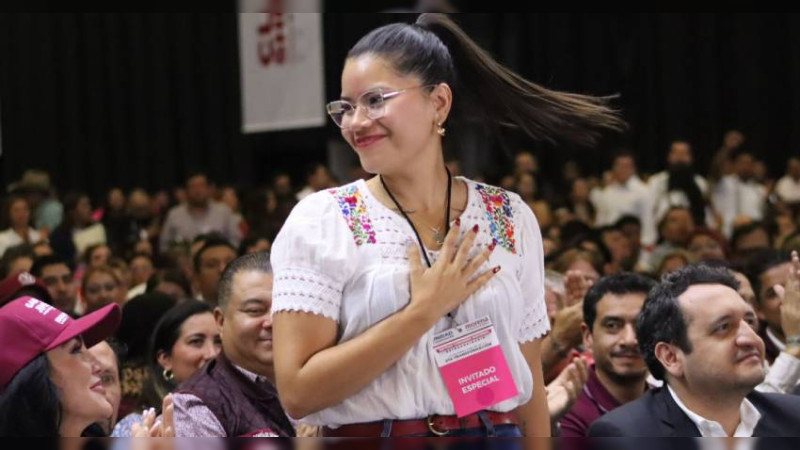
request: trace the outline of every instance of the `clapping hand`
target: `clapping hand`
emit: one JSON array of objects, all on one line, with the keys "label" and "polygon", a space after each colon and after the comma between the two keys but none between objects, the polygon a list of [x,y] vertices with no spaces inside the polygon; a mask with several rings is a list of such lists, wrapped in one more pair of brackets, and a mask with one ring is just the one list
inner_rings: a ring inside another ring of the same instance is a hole
[{"label": "clapping hand", "polygon": [[800,259],[797,252],[793,250],[790,271],[787,281],[784,285],[775,285],[774,289],[781,299],[781,325],[785,336],[787,337],[800,335]]},{"label": "clapping hand", "polygon": [[585,357],[575,357],[566,369],[553,381],[547,387],[547,399],[550,416],[553,421],[558,420],[568,412],[577,399],[586,382],[588,375],[588,365]]},{"label": "clapping hand", "polygon": [[133,424],[132,433],[132,437],[175,437],[174,418],[174,409],[171,395],[167,395],[163,400],[162,409],[162,420],[158,420],[155,411],[151,408],[143,413],[142,423]]}]

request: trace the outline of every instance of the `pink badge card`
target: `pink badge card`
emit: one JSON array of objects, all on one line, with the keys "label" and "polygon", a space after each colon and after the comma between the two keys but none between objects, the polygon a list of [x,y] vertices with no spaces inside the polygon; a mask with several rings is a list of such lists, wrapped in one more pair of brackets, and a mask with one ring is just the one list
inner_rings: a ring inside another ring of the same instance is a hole
[{"label": "pink badge card", "polygon": [[518,391],[509,369],[495,330],[489,316],[444,331],[434,336],[432,347],[437,365],[459,418],[487,408],[518,395]]}]

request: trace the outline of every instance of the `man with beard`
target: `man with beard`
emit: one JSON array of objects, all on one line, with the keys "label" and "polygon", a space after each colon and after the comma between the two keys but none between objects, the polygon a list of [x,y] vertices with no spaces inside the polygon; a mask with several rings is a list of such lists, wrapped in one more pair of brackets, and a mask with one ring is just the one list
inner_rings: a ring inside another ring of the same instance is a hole
[{"label": "man with beard", "polygon": [[639,352],[635,326],[635,320],[641,309],[649,290],[655,285],[654,281],[640,275],[631,273],[622,273],[602,278],[588,291],[583,301],[584,321],[581,327],[585,347],[593,353],[595,363],[590,369],[586,385],[573,408],[560,422],[561,437],[585,437],[590,424],[611,410],[642,397],[646,389],[647,367]]},{"label": "man with beard", "polygon": [[202,173],[193,173],[187,178],[186,187],[187,202],[174,207],[168,213],[160,239],[160,248],[162,252],[167,251],[171,245],[177,242],[190,242],[198,235],[213,232],[217,232],[224,236],[234,247],[239,245],[241,234],[238,221],[231,210],[225,205],[211,201],[211,187],[207,176]]},{"label": "man with beard", "polygon": [[652,204],[653,221],[649,223],[654,225],[643,231],[642,244],[648,248],[656,244],[658,230],[655,225],[661,222],[671,208],[676,207],[683,207],[689,210],[695,223],[699,226],[706,223],[706,203],[705,198],[708,187],[707,181],[701,176],[694,173],[692,147],[687,141],[677,140],[671,143],[667,159],[667,169],[652,176],[648,181],[648,187]]},{"label": "man with beard", "polygon": [[36,259],[31,269],[32,275],[42,282],[48,291],[50,299],[52,300],[51,305],[71,315],[77,316],[76,310],[78,284],[74,278],[74,266],[72,262],[56,254],[41,257]]},{"label": "man with beard", "polygon": [[[739,284],[727,269],[699,265],[686,267],[665,276],[660,284],[650,291],[637,321],[637,333],[640,348],[652,376],[665,382],[665,386],[648,392],[638,400],[621,407],[595,421],[589,429],[590,437],[759,437],[796,435],[800,421],[800,398],[783,394],[763,394],[753,390],[765,379],[764,344],[756,332],[756,313],[737,291]],[[800,299],[800,262],[796,263],[791,280],[786,286],[786,298],[796,307]]]}]

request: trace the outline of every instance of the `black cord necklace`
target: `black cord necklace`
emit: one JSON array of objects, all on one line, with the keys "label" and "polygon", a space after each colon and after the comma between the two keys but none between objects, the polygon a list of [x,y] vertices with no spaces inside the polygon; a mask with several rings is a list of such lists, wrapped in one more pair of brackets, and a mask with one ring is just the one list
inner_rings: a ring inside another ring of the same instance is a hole
[{"label": "black cord necklace", "polygon": [[[410,225],[417,239],[422,253],[428,267],[431,269],[432,265],[429,259],[423,242],[415,226],[386,184],[382,176],[378,175],[383,187],[397,208]],[[452,182],[452,176],[449,168],[445,167],[447,172],[448,180],[447,194],[445,216],[445,236],[449,233],[450,227],[450,212],[451,204]]]}]

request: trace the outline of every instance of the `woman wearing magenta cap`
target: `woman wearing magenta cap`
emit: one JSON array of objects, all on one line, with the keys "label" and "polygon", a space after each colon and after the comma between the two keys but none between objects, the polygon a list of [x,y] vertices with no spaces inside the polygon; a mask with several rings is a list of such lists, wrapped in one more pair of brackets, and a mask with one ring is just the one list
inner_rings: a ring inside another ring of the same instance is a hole
[{"label": "woman wearing magenta cap", "polygon": [[98,362],[86,349],[111,336],[120,321],[120,308],[116,305],[109,305],[77,320],[73,319],[67,314],[33,297],[20,297],[0,307],[0,418],[0,436],[39,437],[79,437],[94,423],[106,420],[112,415],[112,406],[106,399]]},{"label": "woman wearing magenta cap", "polygon": [[498,134],[512,128],[538,140],[593,146],[603,129],[620,129],[625,125],[602,99],[551,91],[528,81],[497,63],[445,15],[423,14],[413,25],[398,23],[376,29],[360,40],[348,53],[341,79],[341,99],[328,104],[326,109],[372,178],[308,196],[295,207],[273,245],[272,262],[275,275],[273,294],[275,367],[280,400],[289,415],[309,424],[322,426],[326,436],[549,436],[550,422],[542,374],[540,341],[550,328],[544,301],[544,276],[541,232],[532,211],[516,194],[451,174],[444,163],[443,142],[459,132],[449,119],[456,113],[479,120]]}]

